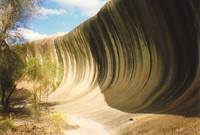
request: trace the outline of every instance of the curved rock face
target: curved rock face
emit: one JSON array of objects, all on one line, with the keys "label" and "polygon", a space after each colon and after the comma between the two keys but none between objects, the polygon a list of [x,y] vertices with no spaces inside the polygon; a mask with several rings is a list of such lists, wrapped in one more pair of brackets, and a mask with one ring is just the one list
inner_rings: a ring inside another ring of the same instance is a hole
[{"label": "curved rock face", "polygon": [[[115,0],[106,4],[96,16],[85,22],[65,36],[45,41],[56,49],[49,49],[55,51],[58,58],[64,63],[65,75],[63,82],[64,89],[69,90],[73,93],[70,89],[76,87],[77,90],[75,96],[81,96],[91,91],[98,86],[105,97],[105,99],[109,106],[127,112],[160,112],[161,110],[173,112],[183,111],[188,108],[198,110],[194,105],[198,105],[199,100],[200,74],[199,16],[198,1],[194,1],[185,0],[181,1],[175,0],[157,0],[153,1],[137,0]],[[36,44],[40,45],[41,41]]]},{"label": "curved rock face", "polygon": [[[144,113],[150,112],[159,113],[168,113],[195,116],[199,115],[200,66],[200,35],[199,0],[112,0],[105,5],[97,15],[82,24],[66,35],[49,39],[46,39],[42,41],[34,42],[37,55],[42,55],[41,50],[45,52],[48,47],[48,53],[57,57],[60,63],[64,64],[64,75],[61,86],[52,94],[52,98],[62,101],[78,103],[79,102],[87,104],[96,104],[97,108],[102,101],[98,96],[102,93],[105,99],[107,105],[121,111],[131,113],[139,112]],[[41,42],[47,45],[41,46]]]},{"label": "curved rock face", "polygon": [[157,0],[153,1],[137,0],[119,0],[111,2],[104,7],[99,14],[88,22],[86,27],[84,24],[82,31],[87,31],[87,33],[83,33],[87,36],[91,52],[97,66],[97,71],[98,83],[105,98],[108,104],[113,107],[128,112],[154,112],[162,110],[173,112],[181,112],[188,107],[190,107],[196,104],[195,110],[198,105],[199,99],[198,95],[200,82],[199,50],[200,48],[199,41],[199,8],[195,7],[199,4],[194,1],[183,0],[185,1],[169,0],[163,1]]}]

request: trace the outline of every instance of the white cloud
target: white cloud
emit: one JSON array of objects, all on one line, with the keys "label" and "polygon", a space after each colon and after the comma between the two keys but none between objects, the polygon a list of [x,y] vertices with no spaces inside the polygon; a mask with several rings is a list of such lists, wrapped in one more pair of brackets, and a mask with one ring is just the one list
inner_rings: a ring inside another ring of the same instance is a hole
[{"label": "white cloud", "polygon": [[85,16],[89,16],[90,17],[96,14],[100,9],[108,0],[51,0],[54,1],[59,4],[59,5],[68,9],[79,9],[77,10],[81,12],[81,15]]},{"label": "white cloud", "polygon": [[62,9],[49,9],[41,7],[43,8],[39,9],[38,13],[44,15],[44,16],[47,15],[62,15],[67,13],[66,10]]},{"label": "white cloud", "polygon": [[15,30],[11,30],[7,31],[7,33],[9,36],[10,37],[6,38],[6,41],[10,44],[12,45],[17,44],[23,43],[29,41],[37,40],[42,39],[48,37],[48,35],[46,34],[41,34],[37,32],[35,32],[29,29],[23,28],[19,28]]},{"label": "white cloud", "polygon": [[18,28],[17,31],[19,33],[27,40],[30,41],[41,39],[47,37],[47,34],[41,34],[37,32],[35,32],[31,30],[24,28]]},{"label": "white cloud", "polygon": [[23,28],[18,28],[17,31],[17,33],[20,33],[27,41],[31,41],[47,38],[57,36],[61,36],[69,32],[59,32],[52,35],[43,34],[36,32],[33,31],[29,29]]},{"label": "white cloud", "polygon": [[49,9],[42,7],[39,9],[38,10],[35,16],[38,18],[43,19],[48,19],[48,17],[46,16],[51,15],[63,15],[67,13],[68,12],[64,9]]}]

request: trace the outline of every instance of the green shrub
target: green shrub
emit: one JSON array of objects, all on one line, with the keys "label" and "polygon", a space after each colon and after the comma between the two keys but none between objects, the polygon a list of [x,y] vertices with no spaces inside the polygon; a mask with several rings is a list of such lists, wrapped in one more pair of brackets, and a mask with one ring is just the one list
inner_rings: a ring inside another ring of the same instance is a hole
[{"label": "green shrub", "polygon": [[14,124],[12,120],[12,117],[6,118],[0,117],[0,134],[2,135],[8,133],[6,132],[11,132],[14,127]]}]

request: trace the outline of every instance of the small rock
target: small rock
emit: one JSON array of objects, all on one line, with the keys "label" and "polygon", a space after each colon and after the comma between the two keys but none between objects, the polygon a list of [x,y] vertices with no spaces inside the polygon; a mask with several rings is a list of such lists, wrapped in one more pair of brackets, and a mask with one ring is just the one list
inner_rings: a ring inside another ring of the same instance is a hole
[{"label": "small rock", "polygon": [[130,118],[129,121],[134,121],[134,119]]}]

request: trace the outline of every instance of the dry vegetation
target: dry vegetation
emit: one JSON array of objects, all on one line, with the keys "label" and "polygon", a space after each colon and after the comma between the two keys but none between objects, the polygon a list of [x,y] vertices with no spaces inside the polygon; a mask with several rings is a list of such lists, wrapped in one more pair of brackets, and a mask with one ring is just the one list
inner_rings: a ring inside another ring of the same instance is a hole
[{"label": "dry vegetation", "polygon": [[39,119],[32,118],[20,119],[15,118],[14,119],[15,115],[10,115],[6,117],[0,117],[0,134],[3,135],[63,135],[65,130],[73,128],[78,128],[78,126],[74,126],[68,125],[61,113],[56,112],[52,111],[48,111],[40,113]]}]

